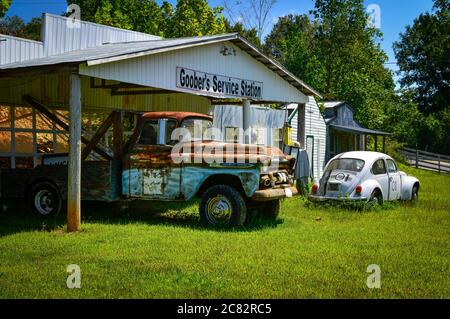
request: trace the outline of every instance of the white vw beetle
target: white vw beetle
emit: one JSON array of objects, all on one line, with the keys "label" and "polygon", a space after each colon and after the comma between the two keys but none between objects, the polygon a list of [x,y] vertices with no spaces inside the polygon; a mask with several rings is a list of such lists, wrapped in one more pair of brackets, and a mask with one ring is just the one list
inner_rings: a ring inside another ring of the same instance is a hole
[{"label": "white vw beetle", "polygon": [[339,155],[333,158],[327,165],[324,173],[319,183],[313,185],[312,190],[312,194],[308,197],[311,201],[316,202],[332,200],[337,201],[371,201],[375,203],[382,203],[383,201],[406,200],[417,200],[420,184],[418,179],[398,170],[398,168],[394,160],[386,154],[374,152],[347,152]]}]

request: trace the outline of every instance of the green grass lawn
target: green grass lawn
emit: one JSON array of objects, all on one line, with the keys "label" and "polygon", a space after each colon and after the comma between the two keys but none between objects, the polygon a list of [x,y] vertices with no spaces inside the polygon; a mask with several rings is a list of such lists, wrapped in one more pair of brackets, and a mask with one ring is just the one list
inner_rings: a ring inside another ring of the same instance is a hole
[{"label": "green grass lawn", "polygon": [[[20,209],[0,213],[0,298],[450,298],[450,176],[404,168],[422,181],[420,201],[416,206],[403,203],[390,204],[382,209],[359,212],[346,209],[309,207],[300,197],[283,202],[281,218],[275,222],[260,220],[242,230],[220,231],[198,226],[197,208],[195,203],[181,207],[146,203],[149,209],[132,207],[124,211],[114,206],[97,205],[84,209],[83,232],[68,235],[64,230],[64,215],[55,221],[44,223]],[[81,268],[82,289],[66,289],[66,266],[77,263]],[[374,263],[381,267],[381,289],[367,289],[367,266]]]}]

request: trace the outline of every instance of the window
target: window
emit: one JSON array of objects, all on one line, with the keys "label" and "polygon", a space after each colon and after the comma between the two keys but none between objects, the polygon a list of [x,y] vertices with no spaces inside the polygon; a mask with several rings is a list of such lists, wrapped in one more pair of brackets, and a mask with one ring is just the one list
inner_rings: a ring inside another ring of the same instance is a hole
[{"label": "window", "polygon": [[364,160],[345,158],[340,158],[342,159],[337,159],[333,161],[328,165],[327,170],[328,171],[338,170],[342,170],[354,172],[361,172],[365,164]]},{"label": "window", "polygon": [[373,165],[372,169],[372,173],[375,175],[380,175],[385,174],[387,173],[385,163],[383,159],[378,159]]},{"label": "window", "polygon": [[174,130],[175,130],[177,126],[177,122],[174,120],[167,120],[166,125],[166,126],[165,145],[174,145],[178,142],[176,140],[172,140],[172,134]]},{"label": "window", "polygon": [[201,140],[206,139],[205,134],[206,130],[207,130],[211,129],[213,124],[211,120],[204,119],[198,118],[187,118],[182,121],[180,127],[188,130],[191,136],[191,140]]},{"label": "window", "polygon": [[226,127],[225,130],[225,142],[230,143],[238,143],[239,141],[239,128],[237,127]]},{"label": "window", "polygon": [[158,120],[149,120],[145,122],[144,122],[139,140],[138,144],[145,145],[156,145],[158,141],[158,130],[159,126],[158,124]]},{"label": "window", "polygon": [[393,160],[389,159],[387,159],[387,164],[389,173],[397,173],[398,171],[396,164]]}]

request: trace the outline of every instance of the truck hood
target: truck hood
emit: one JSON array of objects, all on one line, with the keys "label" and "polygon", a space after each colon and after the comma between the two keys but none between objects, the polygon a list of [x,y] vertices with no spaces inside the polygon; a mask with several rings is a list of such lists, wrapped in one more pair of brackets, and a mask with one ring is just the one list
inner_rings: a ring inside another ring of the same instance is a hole
[{"label": "truck hood", "polygon": [[174,154],[172,154],[172,158],[179,156],[183,156],[183,158],[193,157],[202,155],[204,161],[213,159],[217,162],[227,163],[232,159],[236,163],[260,163],[268,165],[275,161],[281,163],[293,163],[293,157],[286,155],[278,148],[274,147],[258,146],[246,144],[232,143],[227,143],[215,141],[194,141],[192,142],[183,142],[174,147],[174,151],[177,146],[178,148]]}]

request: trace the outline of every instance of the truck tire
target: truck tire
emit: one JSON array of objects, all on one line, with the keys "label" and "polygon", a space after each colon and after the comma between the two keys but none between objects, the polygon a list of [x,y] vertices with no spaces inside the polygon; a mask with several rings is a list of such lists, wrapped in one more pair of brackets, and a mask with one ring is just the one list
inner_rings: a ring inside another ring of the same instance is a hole
[{"label": "truck tire", "polygon": [[276,200],[272,201],[266,202],[262,210],[262,215],[267,218],[274,219],[278,218],[278,217],[280,213],[280,200]]},{"label": "truck tire", "polygon": [[55,216],[59,214],[61,210],[62,206],[62,199],[60,195],[59,191],[55,185],[49,182],[40,182],[33,186],[30,191],[30,203],[33,210],[37,215],[43,218],[47,218]]},{"label": "truck tire", "polygon": [[206,225],[219,227],[221,226],[225,227],[240,226],[244,225],[246,220],[247,212],[246,204],[241,194],[233,187],[226,185],[217,185],[211,187],[203,194],[200,205],[200,219],[202,223]]}]

